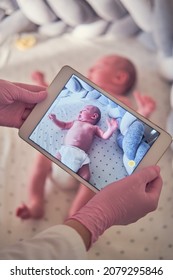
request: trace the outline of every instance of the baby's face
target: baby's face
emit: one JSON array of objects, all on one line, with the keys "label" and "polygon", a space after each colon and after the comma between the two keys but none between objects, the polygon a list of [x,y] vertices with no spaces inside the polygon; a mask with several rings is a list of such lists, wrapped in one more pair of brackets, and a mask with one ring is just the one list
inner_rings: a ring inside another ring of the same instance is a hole
[{"label": "baby's face", "polygon": [[96,112],[95,107],[91,105],[88,105],[86,106],[80,111],[78,116],[78,120],[85,122],[93,123],[93,119]]}]

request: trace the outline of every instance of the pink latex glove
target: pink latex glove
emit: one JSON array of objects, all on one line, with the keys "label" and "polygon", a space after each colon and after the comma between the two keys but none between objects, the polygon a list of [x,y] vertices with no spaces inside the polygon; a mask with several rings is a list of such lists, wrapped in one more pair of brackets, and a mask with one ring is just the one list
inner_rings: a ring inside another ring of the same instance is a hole
[{"label": "pink latex glove", "polygon": [[150,166],[152,167],[147,167],[123,179],[116,182],[112,183],[103,189],[98,193],[84,206],[76,213],[69,219],[74,219],[78,221],[86,227],[90,231],[91,235],[91,244],[97,240],[100,235],[102,235],[105,230],[114,225],[125,225],[136,222],[136,221],[157,208],[159,198],[162,186],[162,180],[160,176],[160,168],[157,166]]},{"label": "pink latex glove", "polygon": [[0,80],[0,125],[5,126],[20,128],[20,127],[28,116],[36,104],[40,102],[46,98],[47,94],[45,88],[46,87],[25,84],[19,83],[13,83],[8,81],[2,80]]}]

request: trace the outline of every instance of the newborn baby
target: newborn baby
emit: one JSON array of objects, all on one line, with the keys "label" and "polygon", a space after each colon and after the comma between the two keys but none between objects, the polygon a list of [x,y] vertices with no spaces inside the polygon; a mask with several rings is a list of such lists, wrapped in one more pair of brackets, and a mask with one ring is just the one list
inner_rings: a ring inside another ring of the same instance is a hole
[{"label": "newborn baby", "polygon": [[57,158],[84,179],[88,181],[90,177],[89,165],[90,161],[88,154],[87,154],[93,142],[94,136],[97,136],[101,138],[106,140],[110,138],[117,127],[117,123],[115,119],[107,119],[107,123],[108,127],[105,132],[100,128],[96,125],[101,117],[101,112],[99,108],[95,106],[91,105],[86,105],[80,112],[78,116],[77,120],[66,122],[61,121],[53,114],[49,115],[49,118],[59,127],[63,129],[67,129],[68,130],[64,140],[64,145],[60,149],[57,155]]}]

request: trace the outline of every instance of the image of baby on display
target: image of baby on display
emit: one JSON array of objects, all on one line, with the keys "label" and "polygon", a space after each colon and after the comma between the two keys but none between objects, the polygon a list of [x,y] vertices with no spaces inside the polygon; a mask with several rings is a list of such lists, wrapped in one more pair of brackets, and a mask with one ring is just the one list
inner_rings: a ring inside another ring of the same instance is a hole
[{"label": "image of baby on display", "polygon": [[98,136],[100,138],[105,140],[109,139],[117,128],[117,122],[114,118],[106,120],[107,126],[107,130],[103,131],[100,127],[96,125],[101,118],[101,112],[99,108],[95,106],[91,105],[86,105],[80,112],[76,120],[68,122],[59,121],[53,113],[49,116],[57,126],[68,131],[65,137],[63,145],[58,152],[57,157],[60,161],[71,169],[84,179],[89,181],[90,177],[90,172],[89,167],[90,159],[88,155],[88,152],[94,140],[94,136]]},{"label": "image of baby on display", "polygon": [[30,139],[59,161],[65,166],[69,168],[85,180],[98,189],[101,189],[108,184],[121,179],[132,173],[151,146],[154,140],[158,136],[158,132],[154,131],[147,125],[113,101],[77,76],[73,75],[59,94],[34,130],[30,135]]}]

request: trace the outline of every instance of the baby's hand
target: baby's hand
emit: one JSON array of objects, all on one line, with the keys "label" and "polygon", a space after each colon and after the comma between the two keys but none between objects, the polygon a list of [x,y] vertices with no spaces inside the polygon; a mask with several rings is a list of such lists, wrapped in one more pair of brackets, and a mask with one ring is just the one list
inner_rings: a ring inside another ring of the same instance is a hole
[{"label": "baby's hand", "polygon": [[133,94],[135,98],[137,105],[138,109],[137,107],[138,114],[139,113],[145,117],[149,117],[154,111],[156,107],[156,102],[149,96],[145,95],[141,95],[140,92],[136,91]]},{"label": "baby's hand", "polygon": [[109,128],[110,128],[114,131],[117,129],[118,125],[117,121],[113,118],[108,118],[106,121]]},{"label": "baby's hand", "polygon": [[52,121],[56,120],[56,115],[55,114],[52,114],[48,115],[49,119],[54,120]]}]

